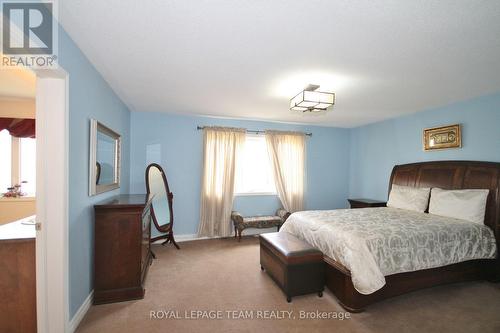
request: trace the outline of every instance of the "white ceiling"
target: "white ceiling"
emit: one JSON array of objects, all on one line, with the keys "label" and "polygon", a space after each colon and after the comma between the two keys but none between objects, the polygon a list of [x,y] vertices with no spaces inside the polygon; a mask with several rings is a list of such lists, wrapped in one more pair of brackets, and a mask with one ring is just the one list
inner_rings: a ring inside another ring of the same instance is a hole
[{"label": "white ceiling", "polygon": [[[147,1],[125,0],[60,1],[60,21],[65,29],[124,101],[133,111],[153,111],[316,124],[324,126],[351,127],[447,104],[500,90],[500,1],[494,0],[392,0],[377,1],[233,0],[209,1],[163,0]],[[322,115],[298,114],[288,110],[289,99],[310,82],[337,93],[337,104],[332,111]]]}]

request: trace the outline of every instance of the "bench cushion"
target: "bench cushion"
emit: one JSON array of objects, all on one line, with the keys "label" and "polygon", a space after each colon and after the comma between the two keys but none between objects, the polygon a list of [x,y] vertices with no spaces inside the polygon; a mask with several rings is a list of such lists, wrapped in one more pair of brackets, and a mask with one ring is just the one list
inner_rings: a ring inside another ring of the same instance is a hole
[{"label": "bench cushion", "polygon": [[278,216],[258,216],[254,217],[244,217],[243,220],[242,224],[247,228],[254,227],[261,227],[261,228],[277,226],[282,224],[282,219]]},{"label": "bench cushion", "polygon": [[287,264],[298,264],[310,262],[320,262],[323,260],[323,256],[322,252],[313,247],[309,244],[286,232],[278,232],[274,233],[260,234],[261,244],[270,250],[283,262]]}]

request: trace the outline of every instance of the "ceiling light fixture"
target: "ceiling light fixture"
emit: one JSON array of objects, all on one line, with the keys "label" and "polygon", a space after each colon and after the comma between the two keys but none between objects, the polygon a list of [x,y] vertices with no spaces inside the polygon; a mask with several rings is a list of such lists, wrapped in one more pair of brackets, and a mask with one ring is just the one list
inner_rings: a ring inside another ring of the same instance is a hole
[{"label": "ceiling light fixture", "polygon": [[299,93],[290,100],[290,110],[296,111],[309,112],[319,112],[326,111],[327,109],[335,104],[335,93],[329,92],[324,92],[318,91],[320,85],[309,84],[304,90]]}]

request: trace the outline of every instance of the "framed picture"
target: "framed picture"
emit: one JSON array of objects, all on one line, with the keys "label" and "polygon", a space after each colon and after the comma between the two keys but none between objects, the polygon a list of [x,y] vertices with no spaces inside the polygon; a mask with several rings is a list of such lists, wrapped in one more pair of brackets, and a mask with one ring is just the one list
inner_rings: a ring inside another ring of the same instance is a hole
[{"label": "framed picture", "polygon": [[460,124],[446,126],[431,128],[424,129],[423,134],[423,139],[424,151],[437,150],[441,149],[456,148],[461,148],[461,128]]}]

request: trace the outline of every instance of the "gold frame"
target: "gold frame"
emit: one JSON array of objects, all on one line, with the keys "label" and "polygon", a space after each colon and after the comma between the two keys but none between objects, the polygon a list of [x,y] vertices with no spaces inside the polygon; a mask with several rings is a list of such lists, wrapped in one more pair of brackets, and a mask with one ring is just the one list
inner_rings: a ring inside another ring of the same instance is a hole
[{"label": "gold frame", "polygon": [[[423,145],[424,151],[428,151],[444,149],[455,148],[461,148],[461,124],[455,124],[453,125],[443,126],[439,127],[429,128],[423,130]],[[435,141],[436,137],[439,142],[433,142],[433,136]]]}]

